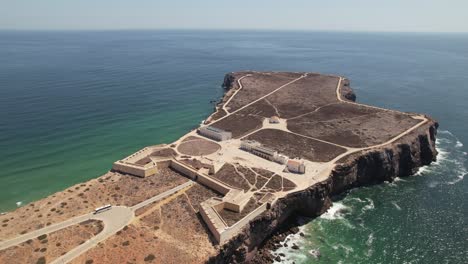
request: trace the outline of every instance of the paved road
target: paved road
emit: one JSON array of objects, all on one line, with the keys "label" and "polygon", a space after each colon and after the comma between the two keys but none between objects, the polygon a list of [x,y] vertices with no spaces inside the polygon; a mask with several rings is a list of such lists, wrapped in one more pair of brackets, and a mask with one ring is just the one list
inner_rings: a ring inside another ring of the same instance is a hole
[{"label": "paved road", "polygon": [[16,237],[12,239],[0,242],[0,250],[2,250],[26,241],[30,239],[34,239],[39,236],[45,234],[51,233],[53,232],[67,227],[87,220],[92,218],[93,213],[87,214],[72,218],[62,222],[48,226],[44,228],[36,230],[26,234]]},{"label": "paved road", "polygon": [[2,250],[16,245],[44,234],[48,234],[82,222],[91,219],[103,221],[104,228],[101,232],[84,243],[74,248],[62,256],[50,263],[56,264],[61,263],[67,263],[111,236],[131,222],[134,217],[134,211],[140,208],[156,201],[161,200],[193,184],[193,181],[189,181],[183,184],[162,193],[131,207],[121,206],[113,206],[110,210],[97,214],[90,213],[72,218],[59,223],[48,226],[17,237],[9,240],[0,242],[0,250]]},{"label": "paved road", "polygon": [[134,212],[130,208],[121,206],[115,206],[110,210],[94,215],[91,219],[101,220],[104,224],[104,229],[100,233],[88,240],[84,243],[74,248],[68,252],[64,255],[56,259],[51,263],[55,264],[62,263],[67,263],[98,244],[99,242],[103,241],[114,234],[118,231],[124,227],[129,224],[134,217]]}]

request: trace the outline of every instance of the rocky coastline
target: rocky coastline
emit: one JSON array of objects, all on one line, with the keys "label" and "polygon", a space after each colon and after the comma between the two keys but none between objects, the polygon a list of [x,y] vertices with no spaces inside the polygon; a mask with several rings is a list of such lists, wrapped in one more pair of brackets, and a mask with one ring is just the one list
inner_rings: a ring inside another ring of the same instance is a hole
[{"label": "rocky coastline", "polygon": [[[297,216],[316,217],[324,213],[332,204],[332,197],[342,194],[348,190],[362,186],[377,184],[387,181],[391,182],[397,177],[407,177],[417,172],[418,168],[427,165],[436,160],[437,152],[435,146],[438,123],[427,116],[428,122],[399,139],[395,142],[382,147],[354,153],[340,159],[328,178],[328,179],[299,192],[293,193],[281,199],[267,211],[255,219],[238,235],[220,248],[217,255],[210,258],[208,263],[271,263],[276,260],[269,251],[278,247],[280,242],[290,233],[298,232],[297,225]],[[235,86],[233,74],[226,74],[223,85],[226,89],[226,94],[220,104],[226,101],[230,90]],[[356,96],[349,86],[348,80],[341,92],[343,97],[351,101],[356,101]]]}]

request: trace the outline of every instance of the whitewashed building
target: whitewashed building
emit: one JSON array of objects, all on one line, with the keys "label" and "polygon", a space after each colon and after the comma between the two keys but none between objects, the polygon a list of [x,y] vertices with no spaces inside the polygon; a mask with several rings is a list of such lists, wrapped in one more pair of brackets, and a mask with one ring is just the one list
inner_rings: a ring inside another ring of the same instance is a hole
[{"label": "whitewashed building", "polygon": [[265,147],[260,143],[256,141],[252,140],[242,140],[240,148],[251,153],[261,157],[281,164],[285,164],[287,162],[288,158],[287,156],[280,154],[276,151],[272,149]]},{"label": "whitewashed building", "polygon": [[290,159],[287,163],[287,167],[288,171],[295,173],[305,174],[305,165],[303,161],[302,160],[298,160]]},{"label": "whitewashed building", "polygon": [[210,126],[205,126],[198,129],[198,133],[206,137],[219,141],[223,141],[228,140],[232,138],[232,133],[227,131]]}]

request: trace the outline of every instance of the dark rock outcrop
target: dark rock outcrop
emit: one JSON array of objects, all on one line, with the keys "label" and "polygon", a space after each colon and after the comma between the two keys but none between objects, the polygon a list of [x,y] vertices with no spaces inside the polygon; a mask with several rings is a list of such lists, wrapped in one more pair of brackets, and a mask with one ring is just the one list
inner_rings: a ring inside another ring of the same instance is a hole
[{"label": "dark rock outcrop", "polygon": [[225,73],[224,80],[222,86],[223,88],[227,90],[231,89],[234,85],[234,80],[235,82],[236,77],[234,73],[227,73],[226,75]]},{"label": "dark rock outcrop", "polygon": [[356,96],[354,92],[350,87],[350,82],[348,79],[344,79],[342,82],[343,86],[342,84],[341,90],[340,88],[342,98],[354,102],[356,101]]}]

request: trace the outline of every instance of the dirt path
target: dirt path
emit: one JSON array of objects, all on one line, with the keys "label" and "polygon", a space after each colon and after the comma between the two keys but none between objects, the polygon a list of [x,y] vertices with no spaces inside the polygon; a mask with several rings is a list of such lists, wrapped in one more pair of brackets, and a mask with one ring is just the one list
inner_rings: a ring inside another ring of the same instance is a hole
[{"label": "dirt path", "polygon": [[230,112],[226,109],[226,107],[229,103],[243,87],[241,81],[243,79],[247,77],[251,76],[251,74],[248,74],[241,77],[237,80],[239,87],[231,96],[226,102],[226,103],[223,104],[222,108],[229,116]]}]

